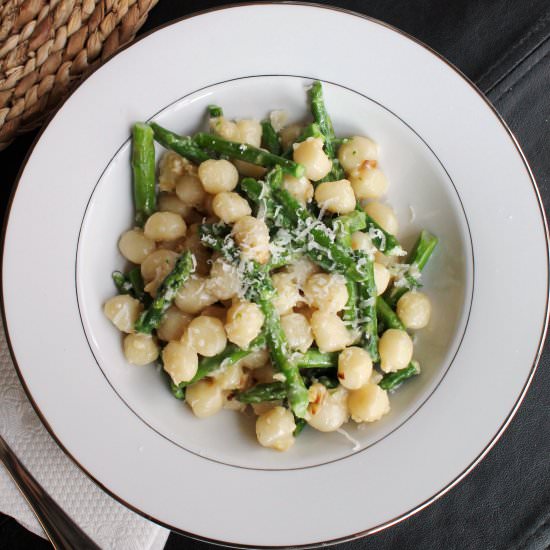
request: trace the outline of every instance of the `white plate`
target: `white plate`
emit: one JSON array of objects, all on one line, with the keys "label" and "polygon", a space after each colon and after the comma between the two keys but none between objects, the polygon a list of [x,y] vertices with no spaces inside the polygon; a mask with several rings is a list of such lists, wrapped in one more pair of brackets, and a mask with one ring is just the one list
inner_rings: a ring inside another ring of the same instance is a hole
[{"label": "white plate", "polygon": [[[27,391],[43,421],[72,458],[103,487],[128,506],[176,530],[232,545],[271,546],[307,545],[340,540],[381,529],[422,508],[457,482],[482,458],[510,421],[532,378],[546,328],[548,287],[547,231],[538,193],[528,166],[509,131],[481,95],[462,75],[425,47],[383,24],[351,13],[315,6],[273,4],[225,8],[183,20],[152,34],[120,53],[81,85],[43,132],[20,178],[5,235],[3,271],[4,311],[14,357]],[[124,264],[116,249],[117,236],[132,223],[128,136],[131,123],[152,118],[177,131],[192,132],[200,126],[206,104],[219,102],[230,116],[263,116],[274,108],[286,108],[295,119],[306,116],[305,86],[317,77],[325,82],[325,97],[338,134],[367,133],[382,145],[381,163],[392,184],[388,200],[396,206],[405,245],[425,226],[442,240],[424,281],[434,303],[434,319],[418,341],[417,353],[424,373],[392,396],[392,413],[379,423],[350,433],[362,444],[357,453],[341,435],[304,432],[292,450],[284,455],[262,449],[254,442],[253,425],[229,410],[201,422],[168,394],[163,378],[152,368],[132,368],[123,361],[119,337],[101,314],[101,303],[114,292],[109,273]]]}]

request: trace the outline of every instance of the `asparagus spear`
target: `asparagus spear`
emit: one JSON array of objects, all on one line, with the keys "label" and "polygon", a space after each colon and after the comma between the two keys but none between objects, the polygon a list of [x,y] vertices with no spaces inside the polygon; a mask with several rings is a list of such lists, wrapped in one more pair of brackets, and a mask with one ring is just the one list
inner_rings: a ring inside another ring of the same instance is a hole
[{"label": "asparagus spear", "polygon": [[151,301],[151,297],[145,292],[144,287],[144,283],[140,268],[137,267],[130,270],[127,275],[128,280],[132,286],[133,294],[134,296],[148,307]]},{"label": "asparagus spear", "polygon": [[405,327],[397,315],[390,306],[381,295],[376,298],[376,310],[377,314],[380,318],[386,328],[391,328],[396,329],[405,330]]},{"label": "asparagus spear", "polygon": [[310,348],[308,351],[300,355],[294,359],[294,362],[299,369],[330,368],[337,366],[338,358],[338,352],[322,352],[315,348]]},{"label": "asparagus spear", "polygon": [[271,153],[275,155],[281,155],[281,145],[279,141],[279,138],[270,121],[268,120],[264,120],[261,122],[262,130],[262,146],[266,149]]},{"label": "asparagus spear", "polygon": [[119,293],[120,294],[128,294],[142,302],[147,307],[150,305],[151,299],[149,295],[144,292],[144,284],[140,269],[138,266],[125,274],[119,271],[114,271],[112,274],[112,278]]},{"label": "asparagus spear", "polygon": [[172,393],[175,398],[181,400],[185,399],[185,387],[181,387],[181,385],[178,385],[174,384],[172,380],[170,378],[170,388]]},{"label": "asparagus spear", "polygon": [[137,123],[133,125],[132,142],[132,157],[133,187],[135,207],[136,212],[135,217],[136,222],[139,226],[143,226],[147,218],[155,211],[156,205],[155,180],[155,152],[154,147],[153,132],[147,124],[141,123]]},{"label": "asparagus spear", "polygon": [[351,235],[355,232],[363,230],[366,226],[366,214],[361,210],[354,210],[352,213],[339,216],[332,221],[332,226],[338,235],[340,242],[351,248]]},{"label": "asparagus spear", "polygon": [[[243,403],[259,403],[269,401],[275,401],[287,399],[287,390],[285,384],[281,382],[270,382],[257,384],[246,390],[238,393],[235,396],[237,400]],[[318,382],[330,389],[336,388],[339,384],[335,372],[333,377],[324,375],[316,376],[314,372],[309,372],[304,376],[309,383]]]},{"label": "asparagus spear", "polygon": [[275,382],[271,383],[264,383],[258,384],[244,391],[236,393],[235,398],[240,402],[249,404],[270,401],[276,401],[285,399],[287,394],[285,384],[281,382]]},{"label": "asparagus spear", "polygon": [[301,177],[305,171],[303,166],[293,161],[271,153],[247,144],[230,141],[223,138],[206,133],[199,133],[194,136],[194,141],[200,148],[213,151],[220,154],[233,158],[269,168],[279,165],[285,172],[295,177]]},{"label": "asparagus spear", "polygon": [[227,367],[234,364],[254,351],[264,348],[266,344],[266,340],[265,335],[261,334],[251,342],[247,349],[240,348],[233,344],[228,344],[222,352],[212,357],[204,357],[200,360],[196,374],[190,381],[182,382],[176,386],[175,384],[172,385],[180,390],[204,378],[222,366]]},{"label": "asparagus spear", "polygon": [[273,305],[273,293],[268,289],[266,284],[266,290],[260,296],[258,303],[265,317],[264,325],[269,344],[270,351],[273,362],[277,368],[285,376],[285,387],[287,392],[290,408],[297,417],[304,418],[307,412],[308,402],[308,393],[301,375],[298,368],[289,358],[289,349],[287,339],[281,326],[279,316]]},{"label": "asparagus spear", "polygon": [[409,378],[416,375],[420,374],[420,367],[418,362],[413,360],[408,366],[395,372],[385,374],[381,381],[378,384],[382,389],[387,390],[392,390],[396,388],[402,383]]},{"label": "asparagus spear", "polygon": [[296,427],[293,433],[294,437],[296,437],[302,432],[304,428],[307,424],[306,420],[302,418],[299,418],[295,417],[295,421]]},{"label": "asparagus spear", "polygon": [[248,199],[257,206],[257,216],[263,218],[268,225],[276,225],[283,228],[286,225],[284,216],[279,216],[281,208],[277,206],[277,204],[272,195],[271,188],[278,186],[282,183],[282,170],[272,170],[267,174],[265,182],[248,177],[242,179],[240,185],[240,189],[247,195]]},{"label": "asparagus spear", "polygon": [[372,242],[378,250],[386,255],[393,256],[397,255],[398,256],[404,254],[403,250],[396,237],[386,231],[373,219],[367,214],[365,214],[366,226],[366,231],[371,238]]},{"label": "asparagus spear", "polygon": [[[343,313],[342,318],[347,324],[350,329],[354,331],[358,329],[358,314],[357,303],[358,291],[357,287],[358,283],[346,277],[346,286],[348,294],[348,299]],[[344,215],[338,217],[333,221],[332,226],[337,236],[337,240],[346,248],[351,249],[351,233],[355,230],[356,224],[355,220],[359,215],[358,211],[356,216],[354,211],[354,216]]]},{"label": "asparagus spear", "polygon": [[208,113],[210,118],[215,118],[223,116],[223,110],[220,106],[214,105],[213,104],[208,106]]},{"label": "asparagus spear", "polygon": [[410,255],[410,266],[405,276],[406,283],[404,286],[396,287],[395,286],[385,293],[385,297],[388,303],[391,307],[395,307],[400,297],[412,288],[421,286],[418,279],[418,275],[423,270],[432,254],[438,242],[437,238],[426,230],[422,230],[416,243]]},{"label": "asparagus spear", "polygon": [[319,383],[323,385],[329,389],[333,389],[339,386],[339,382],[336,369],[332,369],[328,373],[326,369],[321,372],[316,372],[315,370],[311,370],[305,371],[304,376],[304,380],[308,386],[312,385],[314,383]]},{"label": "asparagus spear", "polygon": [[[357,251],[353,253],[357,259],[364,267],[365,278],[357,283],[348,277],[345,283],[348,291],[348,301],[342,317],[354,331],[359,331],[363,345],[373,360],[378,360],[378,345],[377,322],[374,306],[374,302],[376,295],[376,287],[374,277],[374,266],[372,258],[363,252]],[[350,214],[339,216],[334,220],[332,225],[338,236],[338,240],[351,251],[351,234],[364,228],[366,223],[366,218],[364,212],[357,209]]]},{"label": "asparagus spear", "polygon": [[119,271],[114,271],[112,274],[112,278],[115,285],[119,294],[133,294],[133,289],[131,283],[126,275]]},{"label": "asparagus spear", "polygon": [[378,340],[377,321],[375,305],[376,299],[376,286],[374,278],[374,264],[366,254],[360,254],[361,257],[365,258],[365,269],[368,275],[365,280],[358,284],[358,289],[357,308],[359,313],[358,327],[361,333],[362,343],[363,347],[367,350],[373,361],[379,360],[378,347]]},{"label": "asparagus spear", "polygon": [[327,155],[332,161],[332,168],[328,175],[321,179],[318,183],[325,181],[332,181],[339,180],[345,177],[345,173],[336,157],[335,149],[334,145],[335,137],[333,125],[325,105],[323,96],[322,85],[320,81],[316,81],[312,86],[310,92],[311,109],[315,121],[318,125],[324,137],[324,149]]},{"label": "asparagus spear", "polygon": [[155,140],[165,147],[174,151],[184,157],[197,164],[209,159],[210,155],[204,151],[195,143],[191,137],[187,136],[181,136],[170,131],[153,122],[148,125],[153,129]]},{"label": "asparagus spear", "polygon": [[332,143],[335,136],[332,123],[324,102],[322,86],[321,81],[315,81],[310,90],[310,94],[311,110],[315,121],[318,125],[322,134],[325,138],[325,142],[324,146],[327,156],[332,159],[336,155]]},{"label": "asparagus spear", "polygon": [[157,291],[157,295],[150,306],[140,316],[135,324],[135,331],[150,334],[152,330],[158,327],[161,322],[165,312],[169,308],[173,301],[179,288],[185,283],[195,268],[195,258],[189,251],[185,251],[178,259],[173,269],[162,282]]}]

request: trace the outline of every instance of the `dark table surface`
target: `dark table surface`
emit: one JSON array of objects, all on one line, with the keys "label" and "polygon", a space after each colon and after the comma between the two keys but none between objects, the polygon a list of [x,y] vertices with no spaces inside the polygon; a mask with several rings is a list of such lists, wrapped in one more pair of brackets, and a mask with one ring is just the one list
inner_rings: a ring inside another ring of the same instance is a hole
[{"label": "dark table surface", "polygon": [[[357,11],[389,23],[415,36],[445,56],[478,85],[501,114],[517,137],[535,174],[546,210],[550,203],[550,0],[473,0],[450,2],[435,0],[367,0],[322,2]],[[486,457],[467,478],[429,507],[397,525],[370,537],[335,546],[337,550],[377,549],[549,549],[550,544],[550,351],[546,345],[537,373],[522,405],[507,430]],[[0,155],[1,178],[0,197],[3,215],[19,169],[37,132],[21,137]],[[231,2],[203,1],[192,2],[161,0],[151,13],[141,33],[184,15]],[[10,518],[0,515],[0,549],[49,548],[48,543],[26,531]],[[171,533],[166,549],[204,549],[211,546]]]}]

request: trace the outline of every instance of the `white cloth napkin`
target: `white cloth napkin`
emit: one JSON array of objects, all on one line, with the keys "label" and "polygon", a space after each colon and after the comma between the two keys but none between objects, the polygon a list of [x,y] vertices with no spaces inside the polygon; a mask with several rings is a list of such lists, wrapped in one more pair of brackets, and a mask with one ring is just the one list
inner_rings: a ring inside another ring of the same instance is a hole
[{"label": "white cloth napkin", "polygon": [[[161,550],[165,545],[169,531],[143,518],[120,504],[105,493],[82,472],[60,449],[43,426],[31,405],[20,383],[10,356],[3,327],[0,319],[0,433],[35,478],[52,497],[87,534],[103,549],[130,550]],[[0,463],[0,511],[14,518],[24,527],[40,536],[45,537],[41,527],[4,468]]]}]

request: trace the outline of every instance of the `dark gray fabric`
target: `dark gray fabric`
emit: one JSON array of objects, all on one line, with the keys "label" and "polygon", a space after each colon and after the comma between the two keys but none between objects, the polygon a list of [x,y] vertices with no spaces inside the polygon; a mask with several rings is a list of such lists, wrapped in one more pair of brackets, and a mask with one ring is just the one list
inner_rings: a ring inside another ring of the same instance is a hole
[{"label": "dark gray fabric", "polygon": [[[443,2],[436,0],[371,0],[367,1],[336,1],[331,3],[381,19],[414,35],[440,52],[480,86],[514,131],[536,176],[545,206],[550,208],[550,6],[548,0],[472,0],[460,2]],[[550,547],[550,348],[546,346],[539,368],[523,403],[507,430],[487,456],[467,478],[429,507],[397,525],[373,536],[335,546],[339,550],[463,549],[542,550]],[[181,2],[162,0],[152,13],[142,32],[191,12],[227,3],[211,1]],[[17,169],[30,145],[32,135],[20,139],[6,151],[0,153],[3,205],[7,204],[7,190],[15,179]],[[9,541],[9,548],[29,548],[28,538],[17,539],[17,528],[10,522],[0,523],[0,548]],[[212,546],[173,534],[168,541],[167,549],[206,549]],[[328,505],[326,516],[318,521],[338,521],[338,508]],[[251,498],[251,506],[261,505],[261,498]],[[247,521],[247,511],[243,509],[243,521]],[[528,266],[516,266],[525,270],[528,278]],[[218,523],[224,518],[211,518]]]}]

